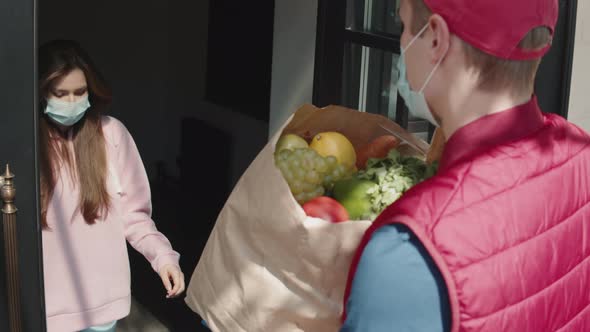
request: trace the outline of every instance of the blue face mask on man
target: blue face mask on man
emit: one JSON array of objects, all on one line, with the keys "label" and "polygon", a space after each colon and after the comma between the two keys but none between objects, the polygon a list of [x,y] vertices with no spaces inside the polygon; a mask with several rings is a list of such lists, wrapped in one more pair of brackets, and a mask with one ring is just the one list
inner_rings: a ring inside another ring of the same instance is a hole
[{"label": "blue face mask on man", "polygon": [[407,70],[405,62],[405,57],[404,55],[410,47],[426,30],[429,26],[428,24],[423,27],[401,52],[397,65],[399,77],[397,83],[397,88],[400,95],[404,100],[411,115],[418,118],[425,119],[435,126],[439,127],[439,125],[429,108],[423,92],[442,60],[442,57],[430,73],[422,87],[419,91],[415,91],[411,88],[407,78]]},{"label": "blue face mask on man", "polygon": [[47,99],[47,105],[44,113],[53,121],[58,124],[69,127],[81,120],[90,106],[88,95],[87,95],[74,102],[68,102],[53,98]]}]

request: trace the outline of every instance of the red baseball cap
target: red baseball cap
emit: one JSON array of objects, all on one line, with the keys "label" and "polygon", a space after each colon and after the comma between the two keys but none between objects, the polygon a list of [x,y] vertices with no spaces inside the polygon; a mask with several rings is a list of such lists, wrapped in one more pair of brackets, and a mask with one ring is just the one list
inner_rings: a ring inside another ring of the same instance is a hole
[{"label": "red baseball cap", "polygon": [[423,0],[431,11],[443,17],[449,26],[450,31],[474,47],[489,54],[503,59],[514,60],[528,60],[540,58],[550,49],[551,43],[542,49],[530,50],[521,49],[517,46],[531,30],[538,27],[547,27],[553,35],[558,17],[558,0]]}]

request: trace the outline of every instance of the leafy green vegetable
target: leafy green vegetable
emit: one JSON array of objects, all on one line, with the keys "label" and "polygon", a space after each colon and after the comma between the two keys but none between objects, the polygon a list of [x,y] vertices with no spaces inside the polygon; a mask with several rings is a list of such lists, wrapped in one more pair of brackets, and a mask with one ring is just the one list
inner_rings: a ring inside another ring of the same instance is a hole
[{"label": "leafy green vegetable", "polygon": [[402,156],[397,150],[393,149],[389,153],[387,157],[379,159],[372,158],[368,160],[366,170],[358,172],[355,177],[375,182],[379,185],[371,189],[366,194],[370,196],[372,207],[372,213],[368,217],[373,220],[387,207],[400,197],[405,192],[413,186],[422,181],[434,175],[438,166],[436,162],[428,166],[422,159],[414,157]]}]

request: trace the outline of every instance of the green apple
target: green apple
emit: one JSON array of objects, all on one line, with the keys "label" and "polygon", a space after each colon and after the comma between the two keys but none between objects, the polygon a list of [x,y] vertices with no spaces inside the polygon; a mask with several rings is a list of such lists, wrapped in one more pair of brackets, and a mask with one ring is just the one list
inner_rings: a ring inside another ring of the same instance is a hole
[{"label": "green apple", "polygon": [[352,220],[358,220],[372,213],[372,206],[368,192],[373,189],[377,189],[378,185],[372,181],[352,178],[352,179],[343,180],[335,183],[333,191],[333,197],[344,206]]},{"label": "green apple", "polygon": [[290,150],[294,150],[298,148],[309,148],[308,143],[301,137],[294,134],[286,134],[279,139],[276,145],[275,152],[276,153],[286,149]]}]

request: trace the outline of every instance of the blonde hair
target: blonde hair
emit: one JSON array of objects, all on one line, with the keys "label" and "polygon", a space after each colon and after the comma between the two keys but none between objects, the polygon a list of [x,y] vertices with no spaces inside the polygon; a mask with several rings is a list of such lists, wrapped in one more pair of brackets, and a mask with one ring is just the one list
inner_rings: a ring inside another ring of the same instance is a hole
[{"label": "blonde hair", "polygon": [[[535,75],[542,59],[526,60],[506,60],[486,53],[463,41],[463,47],[467,61],[467,65],[479,72],[481,76],[479,86],[482,90],[489,91],[496,91],[506,87],[510,88],[514,95],[519,95],[531,92],[534,86]],[[427,24],[432,13],[423,0],[408,0],[411,10],[412,15],[410,25],[410,31],[415,35]],[[549,29],[545,27],[538,27],[531,30],[518,45],[519,48],[527,50],[534,50],[542,48],[551,42],[551,33]]]}]

